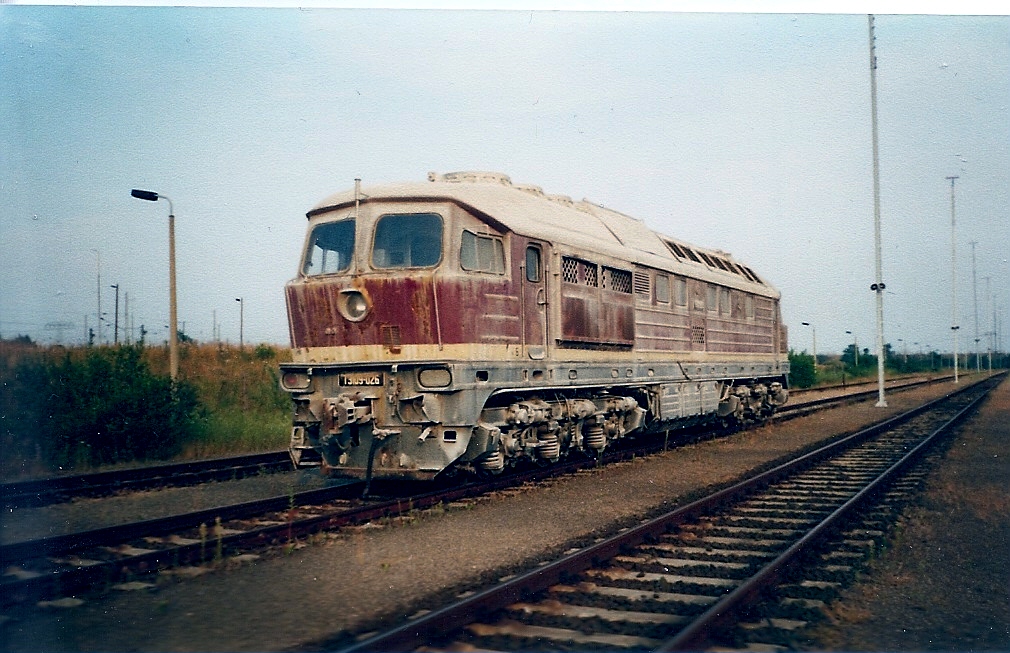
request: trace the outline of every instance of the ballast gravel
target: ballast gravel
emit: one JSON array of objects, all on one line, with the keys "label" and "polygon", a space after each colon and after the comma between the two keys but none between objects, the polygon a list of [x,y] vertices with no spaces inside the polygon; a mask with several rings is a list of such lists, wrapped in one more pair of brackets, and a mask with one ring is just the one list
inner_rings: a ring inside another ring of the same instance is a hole
[{"label": "ballast gravel", "polygon": [[248,563],[225,563],[207,574],[161,574],[154,589],[90,597],[78,607],[22,610],[8,614],[2,628],[4,650],[254,651],[326,647],[340,641],[341,633],[361,633],[382,623],[398,623],[421,610],[438,608],[448,597],[495,582],[500,577],[635,522],[713,484],[723,484],[788,453],[834,435],[853,431],[953,390],[953,384],[946,384],[889,395],[886,409],[866,402],[740,433],[722,439],[679,447],[664,453],[500,493],[475,501],[414,514],[405,519],[346,529],[300,545],[278,549]]}]

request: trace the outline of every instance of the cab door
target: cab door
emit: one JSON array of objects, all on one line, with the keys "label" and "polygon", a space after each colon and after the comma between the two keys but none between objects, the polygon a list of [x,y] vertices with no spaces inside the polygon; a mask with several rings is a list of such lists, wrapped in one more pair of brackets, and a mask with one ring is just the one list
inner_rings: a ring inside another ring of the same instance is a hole
[{"label": "cab door", "polygon": [[532,240],[526,240],[522,243],[520,283],[522,287],[521,299],[522,342],[525,353],[530,359],[539,360],[546,358],[548,354],[548,341],[547,316],[548,302],[546,260],[546,249],[543,243]]}]

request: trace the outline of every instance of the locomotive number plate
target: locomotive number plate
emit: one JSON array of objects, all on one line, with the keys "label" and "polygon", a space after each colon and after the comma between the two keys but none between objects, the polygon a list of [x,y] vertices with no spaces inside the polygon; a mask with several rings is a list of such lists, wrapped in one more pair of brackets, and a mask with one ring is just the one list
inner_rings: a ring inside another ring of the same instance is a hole
[{"label": "locomotive number plate", "polygon": [[383,386],[383,375],[379,372],[362,372],[360,373],[344,373],[339,375],[339,384],[342,386]]}]

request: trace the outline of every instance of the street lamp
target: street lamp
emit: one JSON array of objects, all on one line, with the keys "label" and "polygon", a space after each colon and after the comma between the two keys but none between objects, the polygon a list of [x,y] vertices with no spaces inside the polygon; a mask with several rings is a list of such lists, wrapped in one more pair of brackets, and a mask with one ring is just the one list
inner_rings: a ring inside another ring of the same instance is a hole
[{"label": "street lamp", "polygon": [[236,298],[235,301],[239,302],[240,308],[240,351],[244,351],[244,302],[242,298]]},{"label": "street lamp", "polygon": [[169,203],[169,258],[170,328],[169,338],[170,360],[170,376],[173,382],[178,378],[178,351],[177,314],[176,289],[176,274],[175,257],[174,214],[171,200],[166,196],[147,190],[131,189],[131,196],[146,201],[157,201],[162,198]]},{"label": "street lamp", "polygon": [[814,367],[816,372],[817,362],[816,335],[816,329],[811,323],[807,322],[801,322],[802,325],[806,326],[810,326],[812,330],[812,348],[814,363]]},{"label": "street lamp", "polygon": [[852,331],[847,330],[845,333],[853,336],[854,354],[854,367],[858,368],[858,346],[857,339],[855,335]]}]

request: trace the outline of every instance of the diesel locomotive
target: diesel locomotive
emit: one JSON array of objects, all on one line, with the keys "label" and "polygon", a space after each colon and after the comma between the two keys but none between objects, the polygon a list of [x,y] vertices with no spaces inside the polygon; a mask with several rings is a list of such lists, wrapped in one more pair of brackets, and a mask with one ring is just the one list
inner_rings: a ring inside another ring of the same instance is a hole
[{"label": "diesel locomotive", "polygon": [[294,400],[290,450],[295,466],[320,465],[324,471],[359,477],[429,479],[452,469],[493,475],[522,460],[547,465],[573,453],[595,456],[623,436],[669,431],[708,420],[732,425],[764,420],[787,400],[787,337],[780,315],[780,293],[753,270],[724,251],[697,247],[656,232],[636,219],[597,204],[545,193],[539,186],[513,184],[505,174],[485,172],[429,173],[427,181],[362,187],[358,179],[352,189],[327,197],[308,212],[308,230],[297,276],[285,286],[293,361],[281,365],[281,386]]}]

